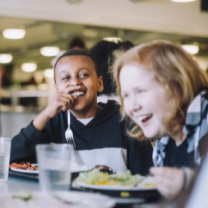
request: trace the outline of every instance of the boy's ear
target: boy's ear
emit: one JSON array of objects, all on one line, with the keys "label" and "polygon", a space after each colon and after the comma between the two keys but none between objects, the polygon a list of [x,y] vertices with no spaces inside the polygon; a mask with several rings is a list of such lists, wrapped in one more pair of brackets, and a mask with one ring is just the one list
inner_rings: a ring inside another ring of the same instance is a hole
[{"label": "boy's ear", "polygon": [[54,87],[57,93],[58,89],[57,86],[54,82]]},{"label": "boy's ear", "polygon": [[98,92],[102,92],[104,89],[103,82],[103,78],[101,75],[98,79]]}]

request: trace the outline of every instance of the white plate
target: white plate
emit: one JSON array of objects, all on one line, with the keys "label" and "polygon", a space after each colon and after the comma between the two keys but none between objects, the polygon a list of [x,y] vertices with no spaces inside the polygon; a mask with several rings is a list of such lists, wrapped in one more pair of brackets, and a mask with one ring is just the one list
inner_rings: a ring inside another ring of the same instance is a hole
[{"label": "white plate", "polygon": [[[63,208],[70,208],[68,207],[77,208],[111,208],[115,206],[115,200],[111,198],[101,194],[89,193],[77,192],[73,191],[69,191],[53,192],[52,196],[47,194],[44,192],[38,191],[40,192],[20,192],[8,194],[1,194],[0,197],[1,207],[8,208],[15,208],[13,207],[20,208],[24,207],[33,208],[41,208],[45,207],[56,208],[58,207]],[[28,201],[24,201],[18,198],[13,198],[14,195],[22,196],[26,196],[29,194],[33,197]]]},{"label": "white plate", "polygon": [[[81,171],[87,171],[93,169],[87,166],[82,165],[72,164],[71,169],[71,173],[79,173]],[[17,172],[28,173],[34,173],[32,174],[36,173],[36,174],[40,172],[37,170],[27,170],[11,167],[10,169],[13,171]],[[32,166],[38,165],[36,164],[32,164]]]},{"label": "white plate", "polygon": [[141,191],[156,190],[156,187],[144,187],[146,186],[144,184],[148,183],[149,184],[153,184],[154,182],[153,177],[148,177],[144,179],[139,185],[135,187],[129,186],[110,185],[93,185],[87,184],[83,182],[78,182],[77,185],[84,188],[88,188],[96,190],[115,191]]},{"label": "white plate", "polygon": [[[10,169],[13,171],[18,172],[27,173],[31,173],[36,174],[40,172],[37,170],[26,170],[12,167]],[[36,164],[30,164],[33,166],[38,165]]]},{"label": "white plate", "polygon": [[92,168],[89,167],[84,165],[80,165],[73,163],[71,165],[71,173],[78,173],[82,171],[88,171],[92,169]]}]

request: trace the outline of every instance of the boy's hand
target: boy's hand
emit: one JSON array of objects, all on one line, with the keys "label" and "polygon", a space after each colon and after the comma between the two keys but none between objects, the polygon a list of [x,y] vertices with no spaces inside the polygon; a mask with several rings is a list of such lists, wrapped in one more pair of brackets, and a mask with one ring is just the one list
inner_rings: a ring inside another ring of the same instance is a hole
[{"label": "boy's hand", "polygon": [[61,111],[64,111],[73,107],[75,99],[77,98],[77,95],[75,95],[69,94],[72,92],[79,89],[81,87],[79,86],[70,86],[64,89],[64,90],[60,92],[56,92],[56,93],[45,110],[45,114],[49,119],[54,117],[55,115]]},{"label": "boy's hand", "polygon": [[166,198],[169,199],[174,199],[182,190],[184,181],[184,177],[183,172],[182,170],[178,168],[160,167],[153,167],[150,169],[150,173],[154,176],[157,186],[158,191]]},{"label": "boy's hand", "polygon": [[34,119],[33,124],[34,128],[39,131],[42,131],[44,127],[48,121],[49,120],[55,116],[58,112],[67,110],[67,109],[71,108],[74,104],[74,102],[77,97],[76,95],[69,94],[72,92],[79,89],[81,87],[79,86],[68,86],[68,87],[63,90],[64,91],[57,92],[45,110],[43,111]]}]

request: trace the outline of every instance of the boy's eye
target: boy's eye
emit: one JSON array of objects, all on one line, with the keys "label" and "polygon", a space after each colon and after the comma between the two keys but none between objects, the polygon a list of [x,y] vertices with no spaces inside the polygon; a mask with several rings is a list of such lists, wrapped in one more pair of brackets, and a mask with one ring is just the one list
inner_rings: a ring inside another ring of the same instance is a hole
[{"label": "boy's eye", "polygon": [[71,78],[68,76],[63,77],[61,80],[66,80]]},{"label": "boy's eye", "polygon": [[83,78],[88,77],[88,74],[86,73],[81,73],[83,74],[79,74],[79,78]]}]

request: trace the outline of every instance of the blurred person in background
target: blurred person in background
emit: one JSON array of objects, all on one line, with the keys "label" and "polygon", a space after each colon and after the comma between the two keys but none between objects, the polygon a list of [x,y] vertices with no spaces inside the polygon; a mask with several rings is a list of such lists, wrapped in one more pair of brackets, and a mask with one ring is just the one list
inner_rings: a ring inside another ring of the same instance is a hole
[{"label": "blurred person in background", "polygon": [[123,42],[119,41],[118,43],[104,40],[100,41],[90,50],[93,56],[96,58],[101,75],[103,78],[104,90],[100,93],[98,95],[98,102],[102,102],[106,103],[109,100],[115,100],[120,103],[120,99],[119,98],[116,94],[116,88],[111,75],[110,70],[111,67],[115,59],[118,55],[119,54],[126,51],[134,46],[130,41],[125,41]]},{"label": "blurred person in background", "polygon": [[77,50],[81,49],[86,50],[85,44],[83,39],[79,37],[74,37],[69,43],[67,49],[67,50],[61,50],[57,56],[51,60],[51,64],[53,68],[55,64],[59,57],[65,53],[68,50],[72,50],[76,49],[74,50],[78,49]]},{"label": "blurred person in background", "polygon": [[3,65],[0,65],[0,102],[3,104],[9,104],[11,103],[11,99],[9,98],[4,98],[3,95],[2,89],[5,88],[6,88],[10,87],[12,83],[11,82],[10,78]]},{"label": "blurred person in background", "polygon": [[155,167],[150,168],[150,173],[154,176],[159,192],[165,197],[169,199],[174,199],[184,190],[185,190],[198,169],[206,152],[208,140],[208,126],[207,122],[208,116],[208,79],[207,74],[203,71],[189,54],[179,46],[166,41],[156,41],[136,46],[125,53],[116,61],[114,69],[114,76],[117,86],[118,93],[121,98],[121,111],[124,116],[128,115],[136,124],[134,128],[128,134],[141,140],[147,138],[156,143],[153,153],[153,160]]},{"label": "blurred person in background", "polygon": [[72,42],[71,40],[68,46],[69,51],[70,50],[75,49],[86,49],[85,44],[83,39],[79,37],[75,37],[73,40],[72,38]]},{"label": "blurred person in background", "polygon": [[5,66],[0,65],[0,83],[1,85],[0,86],[4,87],[8,87],[12,84],[11,83],[9,76],[6,71],[4,67]]}]

